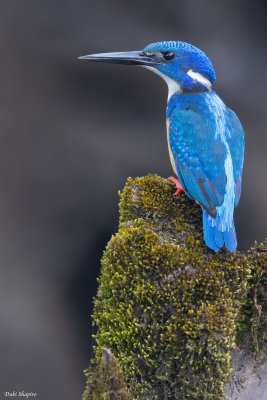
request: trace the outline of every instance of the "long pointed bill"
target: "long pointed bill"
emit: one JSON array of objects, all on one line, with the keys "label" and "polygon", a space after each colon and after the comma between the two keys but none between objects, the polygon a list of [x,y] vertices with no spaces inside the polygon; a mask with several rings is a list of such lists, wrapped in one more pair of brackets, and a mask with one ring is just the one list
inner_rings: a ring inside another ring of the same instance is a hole
[{"label": "long pointed bill", "polygon": [[145,54],[141,51],[132,51],[128,52],[119,52],[103,53],[87,55],[79,57],[79,59],[84,59],[99,62],[112,63],[121,64],[134,65],[138,65],[151,66],[163,63],[159,56],[158,57],[156,53],[151,55]]}]

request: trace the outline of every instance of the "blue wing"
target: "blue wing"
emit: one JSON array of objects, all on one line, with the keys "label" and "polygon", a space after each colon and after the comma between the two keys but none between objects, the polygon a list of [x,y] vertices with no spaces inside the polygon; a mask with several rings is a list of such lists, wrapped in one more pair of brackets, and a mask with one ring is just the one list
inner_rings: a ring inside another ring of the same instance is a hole
[{"label": "blue wing", "polygon": [[228,139],[229,147],[233,164],[233,168],[235,185],[235,206],[237,206],[239,202],[241,193],[242,175],[244,156],[245,143],[244,140],[244,132],[241,124],[237,116],[232,110],[228,108],[227,111],[229,119],[231,124],[232,132],[231,137]]},{"label": "blue wing", "polygon": [[192,109],[188,107],[183,109],[174,107],[170,117],[169,136],[170,145],[173,155],[178,177],[186,193],[189,197],[198,201],[202,206],[212,217],[216,217],[217,213],[216,207],[223,203],[226,189],[226,184],[225,161],[227,153],[226,147],[218,135],[216,137],[216,123],[214,119],[209,117],[209,110],[205,111],[205,107],[200,107]]}]

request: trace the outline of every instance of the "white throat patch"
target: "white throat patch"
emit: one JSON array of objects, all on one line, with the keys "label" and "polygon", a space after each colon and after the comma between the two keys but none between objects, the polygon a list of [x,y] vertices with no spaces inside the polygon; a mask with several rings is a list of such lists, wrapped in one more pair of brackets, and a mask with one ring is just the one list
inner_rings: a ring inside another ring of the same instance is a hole
[{"label": "white throat patch", "polygon": [[[158,75],[163,79],[164,79],[168,86],[168,101],[174,93],[180,93],[182,92],[181,87],[177,82],[167,76],[156,69],[156,68],[148,66],[143,66],[146,68],[150,70]],[[203,78],[205,79],[204,76]]]},{"label": "white throat patch", "polygon": [[211,91],[212,85],[210,81],[202,75],[200,73],[196,72],[195,73],[192,69],[188,71],[187,74],[188,75],[194,80],[200,83],[206,87],[209,91]]}]

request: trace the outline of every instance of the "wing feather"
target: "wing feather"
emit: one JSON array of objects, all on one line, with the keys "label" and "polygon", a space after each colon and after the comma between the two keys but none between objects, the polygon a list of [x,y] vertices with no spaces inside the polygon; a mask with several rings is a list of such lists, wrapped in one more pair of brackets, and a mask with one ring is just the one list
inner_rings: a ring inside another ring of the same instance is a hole
[{"label": "wing feather", "polygon": [[222,205],[226,189],[226,175],[225,170],[226,148],[225,144],[216,135],[216,127],[214,123],[214,119],[210,118],[201,110],[197,110],[174,108],[170,117],[169,136],[170,144],[179,179],[186,193],[192,198],[198,201],[202,206],[212,217],[216,217],[216,207]]},{"label": "wing feather", "polygon": [[235,206],[237,206],[239,202],[241,193],[242,175],[244,156],[245,143],[244,140],[244,131],[240,122],[237,116],[232,110],[228,108],[227,110],[229,119],[231,124],[232,132],[231,137],[229,140],[229,147],[233,163],[234,176],[235,186]]}]

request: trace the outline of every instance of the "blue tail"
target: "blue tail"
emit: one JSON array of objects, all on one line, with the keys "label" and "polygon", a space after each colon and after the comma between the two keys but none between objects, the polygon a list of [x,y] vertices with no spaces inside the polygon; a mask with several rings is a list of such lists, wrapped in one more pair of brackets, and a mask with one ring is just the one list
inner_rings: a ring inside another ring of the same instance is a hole
[{"label": "blue tail", "polygon": [[220,216],[218,216],[214,219],[203,209],[203,223],[204,237],[206,245],[216,252],[220,250],[221,247],[223,247],[224,243],[229,251],[233,252],[236,250],[237,244],[235,229],[233,222],[230,227],[228,231],[225,226],[222,226]]}]

